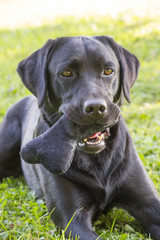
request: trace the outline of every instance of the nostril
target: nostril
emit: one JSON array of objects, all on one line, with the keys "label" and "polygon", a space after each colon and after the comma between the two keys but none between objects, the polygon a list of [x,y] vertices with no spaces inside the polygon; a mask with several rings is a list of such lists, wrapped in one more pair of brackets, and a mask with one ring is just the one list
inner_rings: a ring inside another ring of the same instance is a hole
[{"label": "nostril", "polygon": [[99,112],[102,113],[104,113],[106,110],[106,106],[105,105],[101,105],[99,108]]},{"label": "nostril", "polygon": [[95,109],[91,106],[87,106],[85,109],[85,112],[88,113],[92,113],[94,110]]}]

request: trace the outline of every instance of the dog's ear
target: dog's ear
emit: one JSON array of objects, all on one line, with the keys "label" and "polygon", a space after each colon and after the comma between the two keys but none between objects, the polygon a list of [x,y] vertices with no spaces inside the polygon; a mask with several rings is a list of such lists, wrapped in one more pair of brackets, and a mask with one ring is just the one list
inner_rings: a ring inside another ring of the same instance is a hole
[{"label": "dog's ear", "polygon": [[21,79],[24,84],[37,98],[39,107],[43,105],[45,97],[46,92],[47,78],[47,66],[51,55],[54,49],[56,40],[48,40],[44,46],[35,52],[30,56],[19,63],[17,70],[18,73],[21,78]]},{"label": "dog's ear", "polygon": [[130,103],[130,89],[136,80],[137,78],[140,64],[139,61],[136,56],[132,54],[114,41],[112,38],[108,38],[112,48],[114,51],[118,59],[120,66],[120,77],[123,88],[124,95],[127,101]]},{"label": "dog's ear", "polygon": [[123,88],[123,92],[125,97],[128,102],[130,102],[130,89],[136,80],[137,78],[140,64],[139,61],[136,56],[132,54],[114,41],[113,38],[112,38],[108,36],[101,36],[103,37],[98,37],[99,40],[105,44],[106,42],[107,41],[115,53],[119,62],[120,66],[120,80]]}]

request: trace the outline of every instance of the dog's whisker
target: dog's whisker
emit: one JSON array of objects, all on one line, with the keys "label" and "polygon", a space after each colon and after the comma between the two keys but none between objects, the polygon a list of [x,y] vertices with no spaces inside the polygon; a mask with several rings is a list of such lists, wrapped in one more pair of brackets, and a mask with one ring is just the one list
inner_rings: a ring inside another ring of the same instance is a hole
[{"label": "dog's whisker", "polygon": [[111,153],[112,149],[111,149],[106,146],[106,149],[110,151]]},{"label": "dog's whisker", "polygon": [[59,112],[57,112],[53,113],[52,115],[50,115],[48,120],[52,122],[53,120],[54,122],[58,120],[61,116]]}]

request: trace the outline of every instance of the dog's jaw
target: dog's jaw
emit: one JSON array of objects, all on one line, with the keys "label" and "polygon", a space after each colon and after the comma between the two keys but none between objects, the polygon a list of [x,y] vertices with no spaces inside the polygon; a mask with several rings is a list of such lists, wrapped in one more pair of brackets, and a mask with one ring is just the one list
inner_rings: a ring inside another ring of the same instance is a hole
[{"label": "dog's jaw", "polygon": [[105,149],[106,145],[105,140],[109,138],[110,134],[109,130],[110,130],[108,127],[107,129],[101,132],[99,132],[94,134],[90,137],[83,139],[77,143],[77,145],[78,149],[90,154],[97,154],[103,150]]},{"label": "dog's jaw", "polygon": [[119,120],[120,115],[119,115],[116,121],[113,122],[113,123],[106,126],[105,131],[103,126],[103,130],[94,134],[91,136],[84,139],[81,139],[79,142],[78,140],[77,147],[78,149],[83,151],[89,154],[97,154],[99,153],[106,148],[106,140],[111,136],[110,132],[110,128],[117,124]]}]

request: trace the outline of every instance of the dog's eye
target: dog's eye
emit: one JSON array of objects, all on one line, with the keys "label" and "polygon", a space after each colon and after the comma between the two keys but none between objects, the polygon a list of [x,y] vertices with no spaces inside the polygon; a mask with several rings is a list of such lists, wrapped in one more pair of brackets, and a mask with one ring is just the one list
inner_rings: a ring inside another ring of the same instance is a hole
[{"label": "dog's eye", "polygon": [[114,71],[110,68],[105,68],[104,71],[104,75],[111,75],[113,72]]},{"label": "dog's eye", "polygon": [[72,75],[72,71],[69,69],[67,69],[60,74],[64,77],[71,77]]}]

